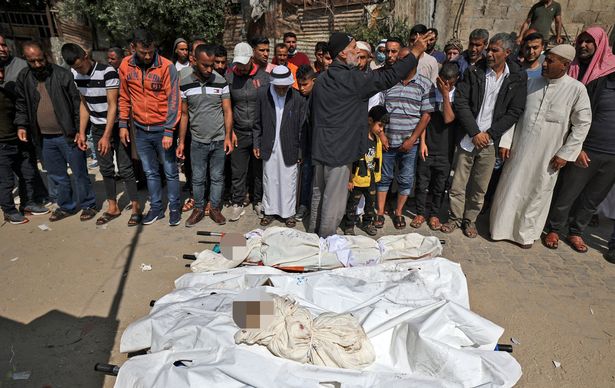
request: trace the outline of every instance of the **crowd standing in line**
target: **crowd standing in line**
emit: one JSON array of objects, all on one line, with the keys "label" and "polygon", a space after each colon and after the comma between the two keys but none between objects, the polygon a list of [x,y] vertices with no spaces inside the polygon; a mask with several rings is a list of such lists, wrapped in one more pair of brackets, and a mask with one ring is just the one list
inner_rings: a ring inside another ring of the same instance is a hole
[{"label": "crowd standing in line", "polygon": [[[412,28],[408,42],[392,36],[370,45],[340,31],[332,34],[328,42],[316,43],[313,63],[297,47],[297,36],[289,31],[273,49],[266,36],[235,44],[230,65],[224,48],[199,38],[174,40],[171,62],[158,52],[155,37],[145,29],[134,30],[128,55],[118,46],[107,50],[107,64],[94,61],[86,48],[70,43],[62,46],[61,54],[69,70],[49,62],[42,44],[32,41],[22,44],[23,59],[14,56],[0,34],[0,203],[6,221],[16,225],[28,221],[27,215],[48,214],[48,202],[57,204],[49,219],[55,222],[80,212],[81,222],[93,219],[101,226],[119,217],[116,181],[122,179],[131,207],[129,226],[152,224],[168,215],[169,226],[180,225],[183,213],[189,213],[184,225],[191,228],[207,217],[219,225],[240,219],[251,205],[264,227],[279,219],[289,228],[306,219],[308,230],[325,238],[338,232],[354,234],[356,225],[372,237],[385,225],[387,213],[396,229],[405,229],[409,198],[416,197],[416,212],[409,225],[452,233],[459,228],[467,238],[476,238],[478,214],[489,212],[489,230],[492,240],[508,240],[528,249],[541,237],[545,246],[556,250],[561,233],[576,252],[588,251],[581,235],[615,183],[615,59],[604,29],[592,26],[577,36],[574,46],[562,43],[560,4],[544,0],[532,7],[517,39],[505,32],[493,35],[481,28],[471,31],[466,48],[460,39],[450,39],[437,51],[438,30],[418,24]],[[108,207],[99,217],[86,163],[87,133],[91,131]],[[150,196],[148,211],[144,213],[136,191],[145,183]],[[186,176],[187,200],[182,203],[178,161]],[[615,230],[606,257],[615,264]],[[36,165],[39,158],[48,175],[46,186]],[[18,209],[12,199],[16,176],[20,202]],[[441,212],[448,194],[450,212],[446,221]],[[551,22],[555,22],[555,35],[549,44]]]}]

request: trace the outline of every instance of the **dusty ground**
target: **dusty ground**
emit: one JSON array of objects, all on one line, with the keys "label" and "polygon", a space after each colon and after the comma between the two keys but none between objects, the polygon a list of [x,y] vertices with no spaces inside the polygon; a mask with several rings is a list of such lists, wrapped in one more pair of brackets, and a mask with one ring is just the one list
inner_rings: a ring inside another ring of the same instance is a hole
[{"label": "dusty ground", "polygon": [[[126,326],[149,311],[149,303],[173,289],[173,280],[187,271],[180,255],[204,249],[195,236],[197,228],[169,227],[166,219],[150,226],[131,228],[125,227],[130,211],[126,211],[104,229],[96,227],[93,221],[82,223],[76,216],[51,225],[46,216],[32,217],[30,223],[18,226],[3,224],[0,228],[0,387],[113,387],[114,379],[93,371],[95,362],[123,363],[127,356],[119,353],[119,339]],[[513,336],[521,343],[514,348],[514,355],[522,366],[524,373],[518,387],[600,387],[615,386],[615,266],[601,258],[612,227],[611,222],[603,219],[600,227],[589,229],[591,250],[586,254],[578,254],[562,243],[558,251],[551,251],[538,244],[526,252],[507,242],[492,243],[481,237],[471,241],[458,232],[448,236],[436,233],[446,240],[443,256],[460,263],[467,276],[473,310],[507,329],[500,342],[508,344]],[[215,228],[208,219],[199,226],[202,230],[246,231],[259,225],[252,212],[238,222]],[[28,381],[10,381],[11,370],[32,372]],[[140,270],[141,263],[151,264],[153,270],[145,273]],[[396,233],[388,219],[385,233]],[[102,199],[102,182],[96,181],[96,188]],[[44,232],[37,227],[45,223],[52,229]],[[425,226],[418,231],[425,234],[434,234]],[[561,363],[561,368],[554,368],[553,360]]]}]

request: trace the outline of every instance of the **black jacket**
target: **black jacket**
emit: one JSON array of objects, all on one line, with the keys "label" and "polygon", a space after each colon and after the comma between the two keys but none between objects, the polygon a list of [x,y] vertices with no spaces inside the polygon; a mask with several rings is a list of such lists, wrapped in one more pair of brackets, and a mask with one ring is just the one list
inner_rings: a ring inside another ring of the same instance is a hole
[{"label": "black jacket", "polygon": [[322,73],[316,80],[312,94],[311,108],[312,138],[312,159],[317,163],[333,167],[348,165],[361,158],[367,152],[368,128],[367,118],[369,98],[379,92],[390,88],[402,80],[417,64],[416,58],[411,54],[391,67],[368,73],[362,72],[357,67],[352,67],[337,60],[332,63],[326,72]]},{"label": "black jacket", "polygon": [[[52,63],[51,75],[45,80],[45,85],[50,96],[58,123],[62,128],[67,141],[73,143],[75,134],[79,131],[80,97],[79,92],[75,85],[72,72]],[[19,73],[16,83],[16,115],[14,123],[18,128],[25,128],[35,145],[40,146],[40,133],[37,123],[37,112],[40,95],[37,89],[38,80],[33,75],[31,70],[28,66]]]},{"label": "black jacket", "polygon": [[233,110],[233,131],[251,135],[256,115],[255,111],[256,109],[257,91],[263,88],[268,89],[270,75],[261,68],[255,67],[250,75],[240,76],[235,74],[232,70],[226,74],[226,79],[229,84],[230,91]]},{"label": "black jacket", "polygon": [[[509,60],[508,65],[510,73],[503,82],[496,100],[491,127],[487,132],[496,144],[502,135],[516,123],[524,111],[527,97],[527,73],[513,62]],[[471,137],[480,133],[476,119],[480,111],[485,92],[487,61],[481,61],[474,66],[470,66],[466,71],[463,78],[457,85],[454,104],[453,105],[460,128]]]},{"label": "black jacket", "polygon": [[[305,121],[305,113],[306,99],[302,97],[298,91],[293,88],[290,88],[286,97],[280,131],[280,138],[284,162],[287,166],[291,166],[297,163],[301,156],[301,133],[303,125]],[[263,87],[258,90],[257,100],[256,117],[253,129],[253,147],[259,149],[263,160],[269,160],[273,149],[276,136],[276,113],[275,104],[269,87]]]},{"label": "black jacket", "polygon": [[611,81],[611,82],[615,81],[615,71],[596,79],[587,84],[586,86],[592,109],[592,115],[595,115],[595,110],[598,103],[597,99],[601,96],[602,91],[605,87],[607,80]]}]

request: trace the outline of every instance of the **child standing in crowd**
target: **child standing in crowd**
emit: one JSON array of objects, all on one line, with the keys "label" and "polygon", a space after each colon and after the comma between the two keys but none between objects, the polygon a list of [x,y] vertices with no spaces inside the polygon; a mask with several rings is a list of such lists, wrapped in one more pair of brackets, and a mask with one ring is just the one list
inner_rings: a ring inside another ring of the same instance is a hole
[{"label": "child standing in crowd", "polygon": [[[300,174],[301,178],[300,182],[299,207],[295,217],[295,221],[302,221],[305,217],[309,216],[310,210],[312,186],[312,176],[311,147],[311,130],[308,118],[310,116],[306,114],[306,119],[303,126],[301,139],[302,161]],[[310,65],[301,65],[297,71],[297,81],[300,93],[306,100],[307,105],[317,76],[317,74]]]},{"label": "child standing in crowd", "polygon": [[365,196],[365,203],[364,212],[360,228],[365,231],[368,235],[373,236],[377,234],[377,230],[373,223],[375,215],[376,183],[380,181],[381,177],[382,157],[382,146],[381,137],[386,138],[384,131],[384,126],[388,123],[389,119],[388,113],[385,107],[381,105],[376,105],[368,112],[368,123],[370,130],[368,133],[368,149],[366,154],[352,165],[352,172],[348,186],[350,193],[347,203],[346,214],[342,222],[342,228],[345,235],[355,235],[354,227],[357,222],[357,207],[362,196]]},{"label": "child standing in crowd", "polygon": [[[439,218],[440,209],[443,201],[446,183],[449,176],[454,148],[455,132],[454,128],[455,115],[452,105],[454,100],[455,86],[459,76],[459,66],[453,62],[443,64],[436,82],[437,86],[435,109],[431,116],[431,120],[428,129],[421,134],[420,153],[417,170],[417,182],[416,199],[417,215],[410,224],[413,228],[419,228],[427,219],[430,229],[439,230],[441,226]],[[427,205],[427,193],[431,192],[431,204]]]}]

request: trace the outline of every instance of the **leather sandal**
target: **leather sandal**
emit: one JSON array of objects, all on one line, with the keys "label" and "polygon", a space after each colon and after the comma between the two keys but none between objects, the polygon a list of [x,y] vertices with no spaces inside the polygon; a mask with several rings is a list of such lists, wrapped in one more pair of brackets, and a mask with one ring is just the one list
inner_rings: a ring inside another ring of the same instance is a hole
[{"label": "leather sandal", "polygon": [[428,225],[430,229],[435,231],[441,229],[442,225],[438,217],[433,216],[429,218]]},{"label": "leather sandal", "polygon": [[548,248],[551,249],[556,249],[558,248],[559,236],[557,232],[550,232],[544,237],[543,241],[543,245]]},{"label": "leather sandal", "polygon": [[96,209],[90,208],[85,208],[87,209],[83,209],[80,215],[80,221],[87,221],[93,218],[94,218],[97,213]]},{"label": "leather sandal", "polygon": [[579,236],[571,235],[566,238],[566,240],[575,251],[581,253],[586,253],[588,250],[588,248],[581,236]]},{"label": "leather sandal", "polygon": [[421,227],[425,221],[425,219],[422,215],[418,215],[416,216],[415,216],[410,224],[410,226],[417,229]]},{"label": "leather sandal", "polygon": [[193,198],[188,198],[182,207],[182,212],[186,212],[190,211],[194,208],[195,204],[195,202]]},{"label": "leather sandal", "polygon": [[449,221],[441,225],[440,231],[441,231],[448,234],[451,233],[459,227],[457,223],[453,221]]},{"label": "leather sandal", "polygon": [[473,223],[468,223],[462,228],[463,232],[464,235],[469,238],[476,238],[478,234],[476,227]]},{"label": "leather sandal", "polygon": [[406,224],[404,216],[400,215],[394,215],[393,218],[393,222],[395,229],[400,230],[405,228],[406,226]]},{"label": "leather sandal", "polygon": [[376,215],[374,222],[374,226],[379,229],[384,227],[385,219],[384,215]]},{"label": "leather sandal", "polygon": [[265,215],[260,221],[260,225],[263,226],[267,226],[271,224],[273,222],[274,218],[273,216]]},{"label": "leather sandal", "polygon": [[130,217],[127,224],[130,227],[136,226],[141,224],[143,217],[144,216],[140,213],[132,213]]},{"label": "leather sandal", "polygon": [[96,225],[101,225],[106,224],[112,220],[120,216],[121,214],[121,212],[116,214],[108,213],[109,212],[104,212],[101,217],[99,217],[96,221]]},{"label": "leather sandal", "polygon": [[285,220],[285,226],[289,228],[294,228],[296,225],[296,221],[294,217],[290,217]]}]

